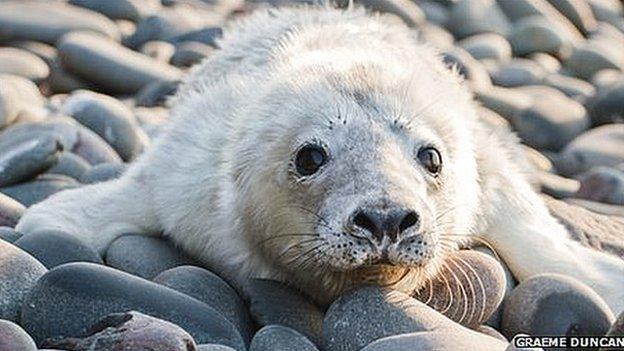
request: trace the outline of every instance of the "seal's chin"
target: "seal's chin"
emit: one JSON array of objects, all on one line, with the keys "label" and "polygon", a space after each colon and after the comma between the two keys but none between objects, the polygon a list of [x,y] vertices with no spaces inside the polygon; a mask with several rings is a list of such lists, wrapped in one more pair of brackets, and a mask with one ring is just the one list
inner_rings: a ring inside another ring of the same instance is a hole
[{"label": "seal's chin", "polygon": [[383,286],[392,286],[398,283],[408,275],[413,268],[381,263],[383,264],[378,264],[363,266],[358,268],[353,271],[353,279],[355,283],[366,284],[373,284]]},{"label": "seal's chin", "polygon": [[419,267],[386,264],[378,264],[363,266],[352,271],[351,280],[353,284],[357,286],[364,285],[374,285],[389,288],[411,294],[419,290],[431,277],[435,275],[435,262]]}]

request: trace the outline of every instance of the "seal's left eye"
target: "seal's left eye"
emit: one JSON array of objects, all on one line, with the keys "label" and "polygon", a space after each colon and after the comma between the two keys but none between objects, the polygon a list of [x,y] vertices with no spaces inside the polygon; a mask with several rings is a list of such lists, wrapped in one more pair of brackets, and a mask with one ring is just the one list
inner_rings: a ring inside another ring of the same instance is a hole
[{"label": "seal's left eye", "polygon": [[324,149],[318,145],[310,144],[304,146],[300,148],[295,157],[295,167],[298,174],[302,176],[307,176],[311,175],[315,173],[326,163],[327,159],[327,155]]},{"label": "seal's left eye", "polygon": [[417,157],[419,161],[427,171],[433,175],[438,175],[442,167],[442,158],[438,150],[432,147],[426,147],[419,150]]}]

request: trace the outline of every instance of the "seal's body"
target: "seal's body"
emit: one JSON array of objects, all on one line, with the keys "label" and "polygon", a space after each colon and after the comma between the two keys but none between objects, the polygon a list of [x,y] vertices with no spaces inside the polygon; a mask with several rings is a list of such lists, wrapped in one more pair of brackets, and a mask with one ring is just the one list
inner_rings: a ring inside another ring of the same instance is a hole
[{"label": "seal's body", "polygon": [[618,313],[624,302],[624,270],[618,258],[585,248],[568,239],[566,231],[550,214],[524,174],[527,168],[515,137],[488,126],[478,118],[472,98],[454,70],[447,68],[431,48],[417,40],[412,31],[392,18],[373,17],[358,9],[300,8],[260,11],[227,29],[218,51],[190,74],[172,104],[173,120],[152,147],[117,180],[63,192],[27,210],[17,229],[26,233],[43,228],[57,228],[78,236],[103,253],[112,240],[126,233],[163,233],[193,256],[237,282],[247,277],[275,278],[297,286],[319,301],[326,302],[351,285],[369,281],[412,292],[434,274],[445,254],[476,234],[491,242],[519,280],[547,271],[573,275],[596,289]]}]

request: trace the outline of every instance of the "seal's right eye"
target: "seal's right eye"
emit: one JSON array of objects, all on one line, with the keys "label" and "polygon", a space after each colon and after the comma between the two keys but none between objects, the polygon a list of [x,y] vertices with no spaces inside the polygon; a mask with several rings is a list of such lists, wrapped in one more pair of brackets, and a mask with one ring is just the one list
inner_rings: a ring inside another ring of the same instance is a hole
[{"label": "seal's right eye", "polygon": [[327,154],[321,146],[312,144],[308,144],[300,148],[297,153],[294,161],[296,170],[299,175],[304,176],[309,176],[315,173],[326,163],[327,159]]}]

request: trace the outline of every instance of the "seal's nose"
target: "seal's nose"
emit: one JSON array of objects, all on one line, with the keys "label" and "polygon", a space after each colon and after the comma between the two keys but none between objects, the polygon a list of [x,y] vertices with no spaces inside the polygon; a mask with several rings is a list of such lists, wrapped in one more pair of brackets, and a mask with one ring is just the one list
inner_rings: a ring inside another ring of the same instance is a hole
[{"label": "seal's nose", "polygon": [[417,225],[419,221],[419,217],[416,211],[398,208],[387,211],[383,211],[373,208],[367,209],[359,209],[352,217],[352,221],[353,225],[369,232],[375,238],[381,241],[384,236],[388,236],[393,241],[397,239],[398,235],[408,229]]}]

